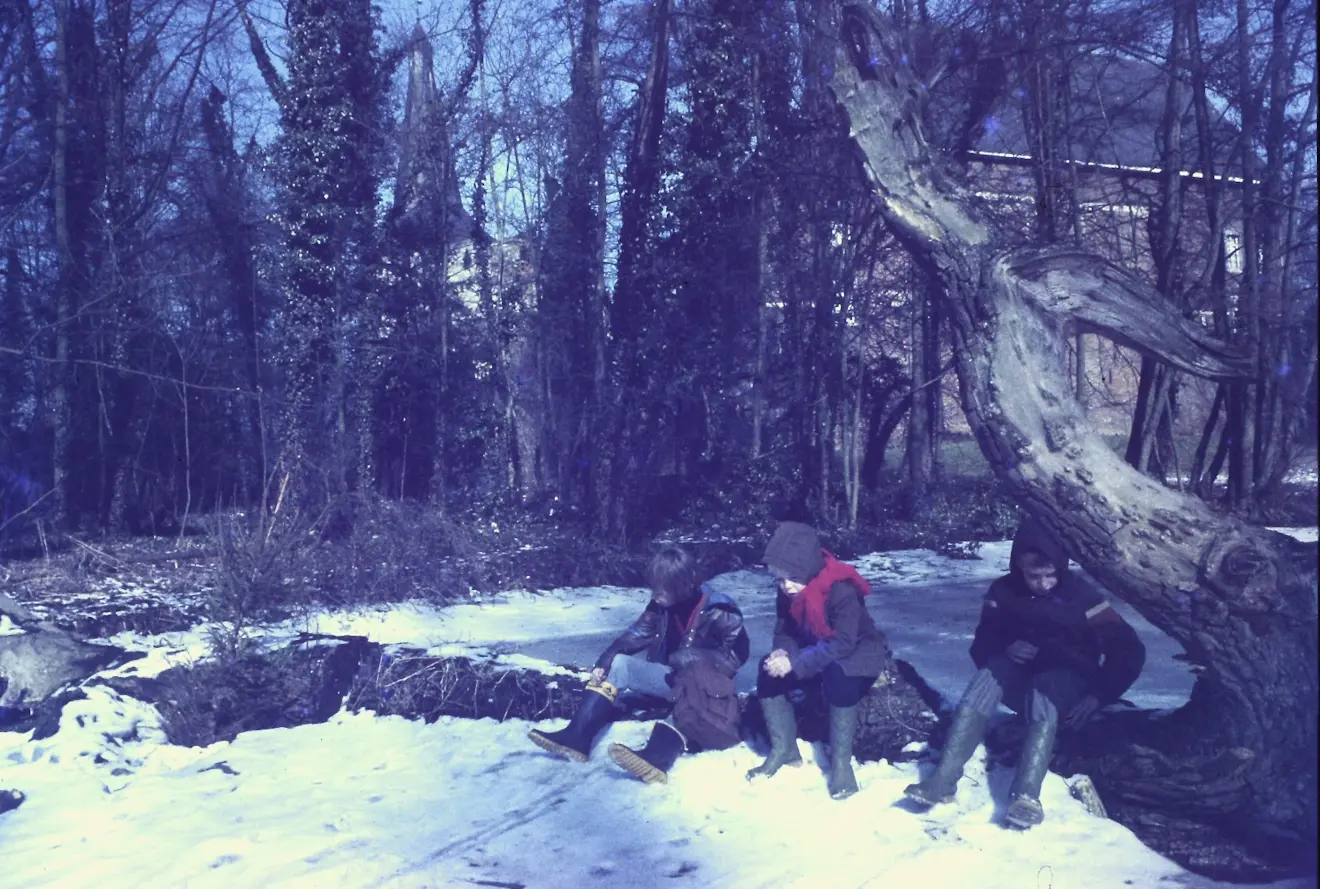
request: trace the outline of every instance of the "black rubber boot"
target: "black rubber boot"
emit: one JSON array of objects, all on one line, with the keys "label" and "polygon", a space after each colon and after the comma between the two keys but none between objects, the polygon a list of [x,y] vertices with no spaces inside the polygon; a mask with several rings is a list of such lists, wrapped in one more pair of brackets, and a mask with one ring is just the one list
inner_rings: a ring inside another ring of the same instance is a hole
[{"label": "black rubber boot", "polygon": [[830,706],[830,733],[831,769],[828,781],[828,786],[831,798],[839,800],[849,797],[858,791],[858,785],[852,767],[852,752],[858,717],[858,709],[855,705],[850,707]]},{"label": "black rubber boot", "polygon": [[667,783],[667,775],[686,746],[685,739],[676,727],[664,722],[656,722],[645,748],[638,752],[620,743],[611,744],[608,751],[609,755],[616,763],[636,777],[648,783]]},{"label": "black rubber boot", "polygon": [[963,768],[983,738],[988,716],[969,706],[960,705],[955,712],[952,725],[938,764],[934,772],[923,781],[908,786],[904,792],[907,799],[919,805],[927,807],[954,800],[957,783],[962,776]]},{"label": "black rubber boot", "polygon": [[531,741],[546,750],[580,762],[587,762],[591,747],[597,735],[615,716],[614,687],[605,682],[601,685],[588,685],[575,715],[566,728],[553,732],[543,732],[537,729],[530,730],[528,736]]},{"label": "black rubber boot", "polygon": [[1049,766],[1057,729],[1057,721],[1053,719],[1034,721],[1030,723],[1013,782],[1010,788],[1010,804],[1005,816],[1005,825],[1020,829],[1027,829],[1042,822],[1044,818],[1043,808],[1039,800],[1040,790]]},{"label": "black rubber boot", "polygon": [[801,766],[802,760],[796,741],[797,735],[796,718],[792,703],[783,695],[759,699],[771,742],[771,750],[763,763],[747,772],[748,781],[762,776],[771,777],[783,766]]}]

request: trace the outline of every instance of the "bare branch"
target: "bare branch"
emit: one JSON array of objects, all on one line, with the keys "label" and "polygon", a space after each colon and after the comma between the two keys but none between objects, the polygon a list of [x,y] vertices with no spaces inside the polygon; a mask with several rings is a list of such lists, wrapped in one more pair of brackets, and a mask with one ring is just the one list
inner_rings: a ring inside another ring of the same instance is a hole
[{"label": "bare branch", "polygon": [[1220,340],[1196,321],[1182,317],[1154,287],[1096,255],[1073,249],[1019,251],[1000,260],[1002,272],[1019,278],[1019,291],[1048,313],[1087,332],[1099,333],[1118,343],[1166,361],[1178,369],[1209,379],[1249,379],[1254,372],[1252,361],[1243,348]]}]

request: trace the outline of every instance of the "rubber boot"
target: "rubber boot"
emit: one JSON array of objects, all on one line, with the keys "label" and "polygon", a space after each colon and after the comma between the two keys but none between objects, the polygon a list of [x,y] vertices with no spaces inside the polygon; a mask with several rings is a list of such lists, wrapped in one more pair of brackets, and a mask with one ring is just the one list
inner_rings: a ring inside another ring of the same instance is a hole
[{"label": "rubber boot", "polygon": [[963,768],[983,738],[988,716],[969,706],[961,705],[955,711],[952,725],[938,764],[934,772],[923,781],[908,786],[904,792],[907,799],[922,806],[930,806],[951,801],[955,798],[957,782],[962,776]]},{"label": "rubber boot", "polygon": [[792,704],[784,695],[759,699],[771,741],[771,750],[763,763],[747,772],[748,781],[762,776],[771,777],[783,766],[801,766],[802,758],[796,744],[797,733],[796,718]]},{"label": "rubber boot", "polygon": [[858,709],[855,705],[850,707],[830,706],[830,733],[831,769],[828,781],[828,786],[831,798],[840,801],[858,792],[858,786],[852,767],[852,752],[858,717]]},{"label": "rubber boot", "polygon": [[1040,790],[1049,766],[1057,729],[1057,720],[1031,721],[1009,795],[1010,804],[1005,816],[1006,826],[1021,829],[1027,829],[1044,821],[1044,811],[1039,799]]},{"label": "rubber boot", "polygon": [[587,685],[577,712],[566,728],[553,732],[543,732],[535,728],[528,732],[529,739],[543,749],[580,762],[587,762],[591,747],[598,733],[614,718],[616,711],[614,700],[616,690],[609,682]]},{"label": "rubber boot", "polygon": [[664,722],[656,722],[645,748],[638,752],[620,743],[611,744],[608,751],[609,755],[616,763],[636,777],[650,784],[667,782],[667,775],[686,746],[685,738],[676,727]]}]

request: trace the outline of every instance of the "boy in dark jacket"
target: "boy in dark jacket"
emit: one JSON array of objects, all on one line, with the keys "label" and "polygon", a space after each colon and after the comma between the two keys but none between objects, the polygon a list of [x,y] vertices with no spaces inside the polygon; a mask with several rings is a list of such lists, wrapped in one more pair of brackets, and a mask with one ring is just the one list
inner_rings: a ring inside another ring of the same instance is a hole
[{"label": "boy in dark jacket", "polygon": [[765,551],[764,560],[779,586],[773,651],[766,658],[758,675],[757,691],[771,740],[771,749],[764,763],[748,772],[748,778],[774,775],[782,766],[802,763],[796,742],[796,717],[787,692],[811,684],[819,685],[830,708],[831,768],[827,786],[833,799],[844,799],[858,790],[851,763],[858,703],[874,684],[886,661],[887,641],[864,606],[863,598],[870,593],[870,586],[855,570],[822,549],[816,531],[808,525],[785,521],[777,527]]},{"label": "boy in dark jacket", "polygon": [[923,782],[906,787],[906,798],[924,806],[952,800],[964,765],[982,739],[987,720],[1000,702],[1027,719],[1028,731],[1010,793],[1010,805],[1004,820],[1012,827],[1029,828],[1045,818],[1038,794],[1049,764],[1059,723],[1078,728],[1099,708],[1116,702],[1142,671],[1146,650],[1133,629],[1089,582],[1068,570],[1068,557],[1044,527],[1028,519],[1018,528],[1010,556],[1010,573],[993,582],[986,596],[970,653],[978,669],[956,709],[949,737],[935,772]]},{"label": "boy in dark jacket", "polygon": [[685,549],[666,545],[650,562],[647,573],[652,596],[645,610],[599,657],[589,678],[577,713],[566,728],[555,732],[529,731],[529,738],[541,748],[585,763],[598,732],[623,713],[626,700],[662,706],[672,704],[672,714],[664,721],[655,723],[646,746],[638,751],[621,744],[610,745],[610,758],[646,783],[666,782],[668,772],[685,748],[723,749],[739,742],[735,673],[749,657],[749,645],[740,610],[731,598],[697,583],[697,563]]}]

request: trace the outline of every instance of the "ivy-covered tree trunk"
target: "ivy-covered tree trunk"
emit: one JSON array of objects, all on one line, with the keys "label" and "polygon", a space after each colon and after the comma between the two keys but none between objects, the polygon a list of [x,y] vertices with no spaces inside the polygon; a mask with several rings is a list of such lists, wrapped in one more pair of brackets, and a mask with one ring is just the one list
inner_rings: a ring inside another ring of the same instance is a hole
[{"label": "ivy-covered tree trunk", "polygon": [[674,439],[674,473],[687,479],[696,491],[708,485],[711,469],[731,453],[736,409],[729,395],[741,375],[751,373],[755,362],[755,317],[758,280],[758,244],[754,178],[758,160],[752,140],[754,125],[755,21],[761,11],[745,0],[704,0],[687,8],[691,26],[678,30],[677,53],[688,74],[681,107],[675,109],[674,166],[683,173],[670,192],[667,289],[674,295],[663,322],[667,367],[671,369],[663,425]]},{"label": "ivy-covered tree trunk", "polygon": [[363,366],[371,315],[363,312],[368,287],[378,179],[376,146],[385,85],[375,51],[376,14],[367,0],[342,4],[319,0],[294,0],[288,6],[290,53],[288,82],[283,101],[282,172],[285,187],[282,220],[285,230],[283,331],[280,344],[285,383],[281,436],[283,458],[299,483],[294,495],[316,502],[345,493],[356,484],[361,460],[360,424],[367,422],[354,374]]},{"label": "ivy-covered tree trunk", "polygon": [[604,135],[601,106],[600,31],[600,0],[587,0],[583,8],[582,29],[574,52],[567,109],[567,132],[562,182],[548,201],[545,244],[538,271],[540,338],[546,410],[544,446],[557,481],[557,491],[562,500],[594,523],[602,518],[598,496],[603,493],[607,455],[602,452],[603,436],[597,422],[605,394],[605,329],[603,279],[604,249]]},{"label": "ivy-covered tree trunk", "polygon": [[1171,313],[1156,291],[1115,266],[1077,249],[1000,251],[960,187],[941,172],[921,135],[919,83],[905,61],[901,33],[871,7],[850,6],[832,88],[848,114],[872,186],[889,222],[919,265],[938,276],[953,337],[964,411],[990,466],[1028,512],[1056,529],[1071,555],[1104,585],[1183,645],[1192,660],[1204,667],[1187,705],[1139,737],[1110,731],[1101,741],[1112,754],[1086,760],[1102,796],[1208,823],[1227,824],[1277,838],[1274,847],[1314,848],[1316,817],[1317,628],[1315,547],[1213,512],[1203,501],[1165,488],[1138,473],[1111,451],[1078,406],[1066,362],[1066,338],[1081,327],[1150,353],[1189,373],[1224,379],[1251,375],[1251,357],[1216,339],[1200,325]]},{"label": "ivy-covered tree trunk", "polygon": [[672,0],[659,0],[651,9],[651,53],[638,99],[620,201],[620,233],[618,268],[611,311],[613,341],[615,397],[611,425],[615,450],[612,461],[607,528],[610,537],[621,540],[629,536],[629,513],[637,508],[640,493],[650,484],[656,470],[657,396],[660,381],[646,372],[644,336],[653,329],[659,301],[660,281],[655,265],[655,217],[662,170],[660,146],[668,97]]},{"label": "ivy-covered tree trunk", "polygon": [[200,192],[208,218],[218,237],[217,248],[228,307],[241,352],[236,363],[241,390],[239,405],[240,429],[239,477],[244,502],[257,503],[269,469],[264,463],[266,430],[262,418],[263,371],[258,338],[267,315],[267,287],[257,274],[256,239],[250,225],[252,194],[243,160],[235,149],[233,133],[225,117],[224,106],[228,98],[214,86],[201,103],[201,123],[207,146],[210,176]]},{"label": "ivy-covered tree trunk", "polygon": [[54,449],[54,486],[59,490],[61,522],[72,529],[95,519],[99,500],[100,454],[97,377],[94,369],[96,321],[86,309],[93,287],[96,260],[94,208],[104,185],[105,155],[105,128],[98,83],[100,63],[93,8],[76,0],[61,0],[57,4],[57,93],[54,112],[54,223],[59,266],[54,315],[54,382],[50,407]]}]

